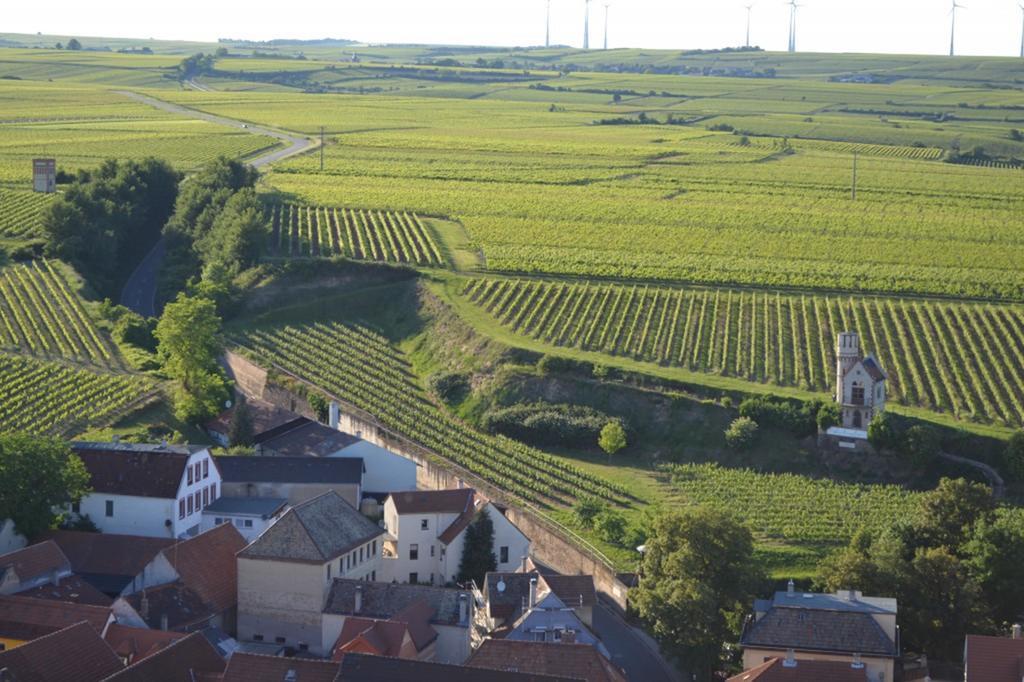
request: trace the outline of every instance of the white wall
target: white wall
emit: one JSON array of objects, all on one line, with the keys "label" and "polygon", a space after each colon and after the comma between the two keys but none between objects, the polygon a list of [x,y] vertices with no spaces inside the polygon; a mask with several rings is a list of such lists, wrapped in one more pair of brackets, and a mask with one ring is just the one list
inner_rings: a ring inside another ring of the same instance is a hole
[{"label": "white wall", "polygon": [[205,532],[219,525],[216,520],[220,519],[224,522],[232,524],[249,544],[278,520],[279,515],[265,520],[261,516],[247,515],[235,515],[205,511],[202,515],[200,532]]},{"label": "white wall", "polygon": [[[489,503],[485,508],[485,512],[490,516],[494,526],[494,551],[498,561],[497,572],[511,572],[516,570],[521,566],[523,556],[530,556],[531,545],[530,540],[510,521]],[[505,562],[501,561],[501,550],[503,546],[508,548],[508,556]],[[461,550],[458,555],[461,557]]]},{"label": "white wall", "polygon": [[[186,471],[181,481],[174,507],[175,537],[181,537],[187,534],[194,535],[199,532],[204,506],[211,503],[216,499],[222,496],[222,481],[214,461],[208,450],[203,450],[189,456],[188,466],[194,471],[197,464],[199,468],[199,476],[198,480],[193,474],[192,484],[188,484],[189,478]],[[187,500],[191,496],[193,500],[193,509],[190,515],[186,502],[184,518],[180,518],[180,500]],[[203,489],[210,489],[213,485],[216,489],[211,491],[212,497],[204,502],[202,495]],[[204,476],[203,462],[208,462],[207,474]],[[199,506],[195,506],[195,496],[199,492]]]},{"label": "white wall", "polygon": [[[91,493],[80,500],[79,515],[87,515],[103,533],[136,535],[168,538],[175,537],[177,514],[174,499],[150,498],[99,493]],[[106,504],[110,500],[113,504],[111,517],[106,515]]]},{"label": "white wall", "polygon": [[362,440],[330,456],[348,458],[363,457],[365,469],[362,486],[365,492],[380,493],[415,490],[417,466],[415,462],[367,441]]},{"label": "white wall", "polygon": [[[471,653],[470,635],[471,631],[469,627],[433,625],[434,629],[439,633],[436,641],[435,662],[460,665],[466,661]],[[468,622],[472,623],[472,614]]]},{"label": "white wall", "polygon": [[150,563],[146,565],[140,573],[122,590],[121,595],[126,596],[143,590],[170,583],[178,580],[180,576],[165,556],[163,552],[159,552]]}]

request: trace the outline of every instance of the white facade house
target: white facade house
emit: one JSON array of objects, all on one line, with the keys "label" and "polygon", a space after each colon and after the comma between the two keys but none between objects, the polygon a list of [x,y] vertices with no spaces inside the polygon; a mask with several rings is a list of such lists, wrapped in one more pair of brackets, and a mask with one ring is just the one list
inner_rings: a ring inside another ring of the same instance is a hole
[{"label": "white facade house", "polygon": [[120,443],[77,442],[72,444],[73,450],[82,460],[90,475],[91,492],[70,508],[72,514],[81,517],[88,516],[103,533],[176,538],[193,536],[199,532],[203,509],[221,496],[221,478],[215,462],[205,447],[169,445],[144,445]]},{"label": "white facade house", "polygon": [[282,498],[256,497],[220,497],[202,511],[201,531],[204,532],[222,524],[229,524],[234,526],[247,542],[251,542],[277,521],[288,508],[288,501]]},{"label": "white facade house", "polygon": [[388,534],[385,546],[382,574],[387,581],[443,585],[455,582],[459,571],[466,529],[478,512],[488,514],[494,528],[493,546],[498,571],[514,571],[530,553],[530,540],[491,503],[468,488],[451,490],[403,492],[390,495],[384,504],[384,522]]},{"label": "white facade house", "polygon": [[837,360],[836,401],[840,407],[841,417],[840,428],[866,431],[868,425],[875,416],[884,411],[886,399],[886,376],[877,359],[871,354],[865,356],[861,350],[859,335],[853,332],[843,332],[838,335],[836,353]]},{"label": "white facade house", "polygon": [[332,491],[287,510],[280,519],[237,555],[238,579],[238,640],[248,642],[261,642],[291,647],[317,655],[329,654],[322,641],[322,608],[333,581],[340,577],[370,582],[379,578],[384,531]]}]

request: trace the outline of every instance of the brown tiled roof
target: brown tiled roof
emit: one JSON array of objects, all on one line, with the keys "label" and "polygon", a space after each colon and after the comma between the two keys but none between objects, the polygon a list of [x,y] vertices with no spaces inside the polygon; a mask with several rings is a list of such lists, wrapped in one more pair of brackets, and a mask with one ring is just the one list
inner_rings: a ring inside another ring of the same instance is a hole
[{"label": "brown tiled roof", "polygon": [[187,635],[183,633],[153,629],[130,627],[113,622],[108,628],[104,639],[117,655],[133,663],[154,654]]},{"label": "brown tiled roof", "polygon": [[113,651],[87,622],[79,622],[15,648],[0,653],[0,669],[5,669],[13,680],[20,682],[98,682],[122,669],[123,665]]},{"label": "brown tiled roof", "polygon": [[740,642],[742,646],[785,650],[792,649],[799,651],[821,651],[889,657],[895,657],[897,653],[895,644],[870,614],[856,611],[830,611],[805,608],[774,607],[744,631]]},{"label": "brown tiled roof", "polygon": [[1018,682],[1024,678],[1024,639],[975,635],[967,635],[965,645],[965,682]]},{"label": "brown tiled roof", "polygon": [[94,492],[157,498],[176,498],[191,451],[189,447],[175,446],[143,446],[89,443],[73,443],[72,448],[86,466],[90,476],[90,485]]},{"label": "brown tiled roof", "polygon": [[43,541],[4,555],[0,555],[0,580],[2,580],[6,571],[13,570],[23,583],[40,577],[52,575],[53,571],[70,571],[70,564],[68,559],[53,541]]},{"label": "brown tiled roof", "polygon": [[179,574],[183,583],[221,613],[237,605],[237,553],[247,546],[247,542],[232,524],[220,524],[209,530],[166,549],[162,553]]},{"label": "brown tiled roof", "polygon": [[407,624],[394,621],[378,620],[355,617],[347,617],[344,622],[342,629],[334,648],[332,658],[339,662],[346,652],[358,652],[399,658],[408,628]]},{"label": "brown tiled roof", "polygon": [[577,677],[546,675],[528,672],[516,672],[490,669],[484,674],[477,668],[353,653],[348,653],[343,658],[338,682],[555,682],[580,682],[581,678]]},{"label": "brown tiled roof", "polygon": [[[536,571],[526,572],[491,572],[486,574],[483,588],[489,615],[496,618],[510,619],[521,609],[528,598],[530,580],[535,577],[538,581],[538,591],[542,592],[545,587],[570,608],[580,607],[580,597],[583,597],[582,606],[593,606],[596,602],[596,592],[592,576],[543,575]],[[505,589],[500,591],[496,588],[499,582],[504,584]]]},{"label": "brown tiled roof", "polygon": [[867,678],[866,668],[854,669],[850,662],[832,661],[817,661],[796,659],[795,666],[786,666],[781,658],[773,658],[761,665],[729,678],[727,682],[866,682]]},{"label": "brown tiled roof", "polygon": [[76,574],[60,578],[59,584],[55,585],[51,583],[18,593],[19,596],[107,607],[113,603],[113,599],[97,589],[91,584]]},{"label": "brown tiled roof", "polygon": [[416,599],[401,611],[395,614],[393,620],[405,624],[418,651],[422,651],[439,636],[437,632],[430,624],[437,614],[435,607],[425,599]]},{"label": "brown tiled roof", "polygon": [[550,589],[558,597],[570,608],[580,606],[593,606],[597,601],[593,575],[542,575],[541,579]]},{"label": "brown tiled roof", "polygon": [[279,657],[238,652],[232,655],[223,676],[223,682],[284,682],[289,671],[294,671],[296,682],[334,682],[339,670],[338,662],[317,660]]},{"label": "brown tiled roof", "polygon": [[[468,602],[472,597],[469,591],[435,586],[377,582],[335,578],[331,585],[323,610],[327,614],[367,617],[384,620],[398,620],[400,615],[407,614],[410,606],[422,601],[429,605],[431,624],[460,626],[460,598],[464,596]],[[361,591],[361,611],[355,614],[355,593]]]},{"label": "brown tiled roof", "polygon": [[74,624],[85,621],[98,633],[102,634],[112,613],[110,608],[24,597],[19,595],[9,596],[0,595],[0,637],[18,640],[30,640],[47,635]]},{"label": "brown tiled roof", "polygon": [[61,530],[49,531],[46,536],[58,545],[69,560],[73,571],[88,578],[92,576],[115,576],[123,578],[130,578],[139,574],[156,556],[163,549],[175,543],[174,539]]},{"label": "brown tiled roof", "polygon": [[587,682],[626,682],[626,675],[617,668],[594,647],[586,644],[552,643],[486,639],[465,664],[470,667],[520,671],[556,676],[578,678]]},{"label": "brown tiled roof", "polygon": [[[173,583],[162,585],[129,595],[123,598],[144,620],[149,627],[156,629],[162,628],[163,618],[167,617],[167,627],[172,630],[185,631],[201,627],[221,612],[190,588],[179,581]],[[143,616],[143,597],[148,603],[148,615]]]},{"label": "brown tiled roof", "polygon": [[392,493],[391,498],[399,514],[418,513],[446,513],[459,514],[471,508],[475,491],[469,488],[426,491],[412,491]]},{"label": "brown tiled roof", "polygon": [[254,439],[255,444],[261,448],[272,451],[282,456],[305,456],[326,457],[352,445],[361,442],[361,438],[348,434],[303,417],[299,417],[293,420],[257,435]]},{"label": "brown tiled roof", "polygon": [[201,673],[222,673],[226,665],[214,648],[201,633],[195,632],[173,643],[156,653],[140,661],[134,663],[122,671],[107,678],[104,682],[193,682]]}]

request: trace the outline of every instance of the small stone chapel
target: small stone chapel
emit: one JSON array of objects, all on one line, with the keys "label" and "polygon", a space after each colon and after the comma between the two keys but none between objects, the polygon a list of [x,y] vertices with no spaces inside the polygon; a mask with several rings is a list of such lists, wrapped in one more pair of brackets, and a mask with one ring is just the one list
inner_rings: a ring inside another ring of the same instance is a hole
[{"label": "small stone chapel", "polygon": [[840,427],[865,431],[875,415],[884,411],[886,399],[886,376],[878,361],[872,354],[864,355],[861,349],[858,333],[848,331],[838,334],[836,354],[837,364],[836,400],[840,407],[841,417]]}]

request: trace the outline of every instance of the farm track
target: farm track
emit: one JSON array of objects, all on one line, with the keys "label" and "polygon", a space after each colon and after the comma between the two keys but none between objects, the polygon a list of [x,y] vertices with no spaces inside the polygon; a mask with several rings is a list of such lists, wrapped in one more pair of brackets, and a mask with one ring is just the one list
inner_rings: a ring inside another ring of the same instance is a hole
[{"label": "farm track", "polygon": [[[300,135],[252,125],[246,122],[210,114],[131,91],[116,91],[118,94],[165,111],[243,130],[252,134],[271,137],[285,144],[284,148],[271,149],[247,160],[252,167],[257,168],[309,151],[319,146],[319,141]],[[157,315],[156,298],[157,277],[164,254],[164,244],[161,238],[136,267],[122,289],[121,304],[146,317]]]}]

